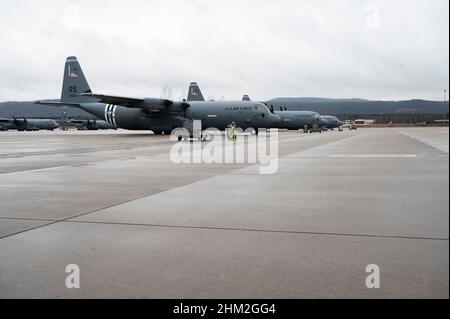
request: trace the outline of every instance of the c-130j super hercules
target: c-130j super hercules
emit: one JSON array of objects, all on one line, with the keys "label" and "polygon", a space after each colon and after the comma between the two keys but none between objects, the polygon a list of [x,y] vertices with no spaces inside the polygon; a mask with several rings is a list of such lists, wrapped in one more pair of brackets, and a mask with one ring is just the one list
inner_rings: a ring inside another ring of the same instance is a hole
[{"label": "c-130j super hercules", "polygon": [[[104,118],[107,122],[117,128],[132,130],[150,130],[157,134],[169,134],[176,128],[187,128],[192,136],[193,120],[200,120],[203,128],[215,128],[223,131],[233,122],[242,129],[254,128],[256,132],[261,128],[276,127],[276,123],[280,120],[278,116],[272,113],[263,103],[247,101],[184,101],[178,102],[167,99],[155,98],[133,98],[96,94],[92,92],[76,57],[71,56],[66,59],[61,99],[57,101],[47,100],[38,101],[34,103],[55,106],[77,107],[100,118]],[[182,136],[178,136],[180,141]]]},{"label": "c-130j super hercules", "polygon": [[[326,125],[326,123],[319,113],[311,111],[289,111],[285,110],[275,111],[273,105],[271,105],[270,109],[272,113],[273,113],[280,117],[280,121],[278,121],[275,127],[281,129],[295,130],[304,129],[306,125],[307,130],[321,127]],[[205,101],[203,95],[197,82],[192,82],[189,87],[189,91],[187,99],[188,102],[193,101]],[[243,101],[251,101],[250,97],[244,94]],[[268,102],[262,102],[262,103],[268,107]]]}]

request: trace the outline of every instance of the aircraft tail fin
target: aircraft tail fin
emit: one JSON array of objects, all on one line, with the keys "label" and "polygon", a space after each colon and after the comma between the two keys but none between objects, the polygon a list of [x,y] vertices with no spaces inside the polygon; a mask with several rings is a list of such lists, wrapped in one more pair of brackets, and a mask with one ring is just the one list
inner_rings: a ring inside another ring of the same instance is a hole
[{"label": "aircraft tail fin", "polygon": [[192,82],[191,84],[190,82],[189,90],[188,94],[187,101],[205,101],[204,97],[199,87],[198,83],[194,82]]},{"label": "aircraft tail fin", "polygon": [[63,84],[61,96],[61,102],[76,103],[87,103],[94,102],[97,100],[87,97],[82,97],[77,95],[84,93],[92,93],[92,92],[86,79],[79,63],[75,56],[71,56],[66,59],[64,74],[63,79]]}]

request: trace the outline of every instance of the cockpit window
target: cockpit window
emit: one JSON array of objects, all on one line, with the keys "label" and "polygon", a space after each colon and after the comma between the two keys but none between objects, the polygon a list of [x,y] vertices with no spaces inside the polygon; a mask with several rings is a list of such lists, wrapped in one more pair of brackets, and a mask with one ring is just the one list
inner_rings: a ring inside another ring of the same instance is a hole
[{"label": "cockpit window", "polygon": [[266,105],[262,103],[258,103],[257,106],[260,108],[257,110],[260,110],[266,113],[270,113],[270,111]]}]

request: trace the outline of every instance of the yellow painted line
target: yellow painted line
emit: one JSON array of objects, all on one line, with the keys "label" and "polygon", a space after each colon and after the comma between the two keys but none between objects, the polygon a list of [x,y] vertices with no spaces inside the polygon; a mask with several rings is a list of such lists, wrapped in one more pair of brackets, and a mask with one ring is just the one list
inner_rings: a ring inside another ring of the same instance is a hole
[{"label": "yellow painted line", "polygon": [[329,158],[417,158],[417,155],[413,154],[346,154],[348,155],[345,154],[341,155],[330,155]]}]

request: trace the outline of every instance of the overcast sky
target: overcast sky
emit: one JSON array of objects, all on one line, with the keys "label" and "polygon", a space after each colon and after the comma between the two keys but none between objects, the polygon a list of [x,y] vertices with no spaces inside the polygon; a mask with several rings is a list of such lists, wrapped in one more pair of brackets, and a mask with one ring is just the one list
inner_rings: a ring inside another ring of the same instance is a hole
[{"label": "overcast sky", "polygon": [[281,96],[293,96],[384,99],[404,99],[417,98],[443,100],[443,89],[448,87],[449,71],[449,0],[298,0],[288,1],[204,0],[156,1],[152,0],[106,1],[49,0],[31,1],[0,1],[0,101],[59,98],[65,58],[70,55],[77,56],[94,92],[137,97],[144,96],[182,98],[186,93],[189,82],[198,81],[206,97],[240,99],[243,94],[249,94],[253,99],[264,100]]}]

